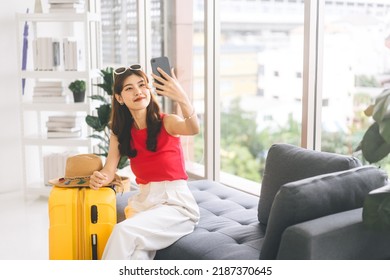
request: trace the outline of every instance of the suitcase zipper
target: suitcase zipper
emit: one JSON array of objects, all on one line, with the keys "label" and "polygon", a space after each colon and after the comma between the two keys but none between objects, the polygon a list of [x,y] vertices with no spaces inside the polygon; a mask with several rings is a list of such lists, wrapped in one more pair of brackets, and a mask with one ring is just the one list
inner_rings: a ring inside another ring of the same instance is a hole
[{"label": "suitcase zipper", "polygon": [[[97,260],[98,258],[98,241],[97,234],[90,234],[91,240],[92,260]],[[98,209],[97,205],[91,205],[90,212],[90,222],[91,224],[95,224],[98,223]]]},{"label": "suitcase zipper", "polygon": [[85,188],[80,188],[78,192],[78,200],[77,207],[78,207],[77,211],[78,215],[77,214],[78,219],[77,228],[77,234],[78,238],[77,243],[77,259],[81,260],[85,259],[85,240],[85,212],[84,208],[85,200]]}]

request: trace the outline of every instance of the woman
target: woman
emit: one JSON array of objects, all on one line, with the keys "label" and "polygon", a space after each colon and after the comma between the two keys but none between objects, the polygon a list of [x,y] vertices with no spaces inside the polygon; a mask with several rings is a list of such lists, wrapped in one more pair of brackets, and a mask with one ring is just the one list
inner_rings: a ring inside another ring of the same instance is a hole
[{"label": "woman", "polygon": [[112,181],[117,170],[117,165],[121,155],[127,155],[130,160],[130,165],[140,187],[139,193],[129,199],[129,204],[125,211],[127,219],[115,226],[109,239],[102,257],[104,259],[153,259],[157,250],[167,247],[183,236],[192,232],[199,218],[199,209],[187,185],[188,177],[185,170],[183,155],[179,135],[196,135],[199,131],[199,123],[193,107],[186,93],[179,83],[172,68],[170,76],[158,67],[162,77],[152,74],[154,81],[153,85],[156,89],[156,93],[168,97],[179,104],[184,118],[174,114],[167,114],[161,113],[156,98],[151,92],[147,76],[138,64],[133,66],[117,68],[114,72],[114,97],[112,101],[111,132],[109,152],[104,166],[102,170],[94,172],[90,179],[90,185],[91,189],[97,189]]}]

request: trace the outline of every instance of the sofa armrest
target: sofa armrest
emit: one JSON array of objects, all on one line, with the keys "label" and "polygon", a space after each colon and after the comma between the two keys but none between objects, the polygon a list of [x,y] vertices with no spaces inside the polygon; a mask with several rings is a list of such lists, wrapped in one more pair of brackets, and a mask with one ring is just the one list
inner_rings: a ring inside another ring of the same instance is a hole
[{"label": "sofa armrest", "polygon": [[390,259],[390,234],[386,231],[377,231],[366,228],[363,224],[362,219],[362,208],[356,209],[326,216],[298,224],[288,227],[283,233],[277,259],[326,259],[330,260],[343,259],[349,260],[356,259]]}]

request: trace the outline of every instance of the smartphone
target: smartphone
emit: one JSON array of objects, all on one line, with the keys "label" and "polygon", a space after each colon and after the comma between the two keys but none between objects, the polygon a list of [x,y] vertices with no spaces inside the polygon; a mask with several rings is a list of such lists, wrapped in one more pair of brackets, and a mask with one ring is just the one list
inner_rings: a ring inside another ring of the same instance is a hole
[{"label": "smartphone", "polygon": [[156,75],[157,75],[161,77],[160,71],[159,73],[157,69],[159,67],[164,71],[170,76],[171,76],[171,69],[168,57],[162,56],[164,57],[160,57],[152,58],[151,61],[152,72]]}]

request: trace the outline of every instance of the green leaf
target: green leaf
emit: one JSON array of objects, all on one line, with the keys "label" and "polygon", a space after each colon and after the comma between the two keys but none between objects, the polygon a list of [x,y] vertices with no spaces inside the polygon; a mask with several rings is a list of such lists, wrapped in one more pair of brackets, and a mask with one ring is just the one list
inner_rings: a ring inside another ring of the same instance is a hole
[{"label": "green leaf", "polygon": [[91,98],[93,100],[97,100],[103,102],[105,104],[109,104],[109,102],[107,102],[106,98],[100,95],[93,95],[88,98]]},{"label": "green leaf", "polygon": [[104,154],[108,154],[108,151],[109,147],[100,143],[99,145],[98,143],[98,147],[106,153]]},{"label": "green leaf", "polygon": [[109,104],[106,104],[102,105],[98,108],[97,109],[98,117],[102,126],[108,126],[109,121],[110,119],[111,109],[111,105]]},{"label": "green leaf", "polygon": [[100,132],[104,130],[105,126],[102,125],[98,117],[89,115],[87,115],[85,119],[86,123],[96,131]]},{"label": "green leaf", "polygon": [[93,134],[88,137],[96,139],[106,142],[107,140],[107,139],[100,135],[96,134]]},{"label": "green leaf", "polygon": [[118,169],[121,169],[129,165],[129,160],[127,156],[121,156],[120,160],[118,164]]},{"label": "green leaf", "polygon": [[374,107],[374,105],[372,104],[370,105],[368,105],[370,106],[365,109],[367,110],[364,110],[364,114],[369,117],[373,115]]},{"label": "green leaf", "polygon": [[378,214],[382,222],[383,228],[390,229],[390,197],[386,197],[381,204],[379,208]]},{"label": "green leaf", "polygon": [[390,230],[390,192],[389,186],[385,186],[379,189],[378,189],[372,193],[365,199],[364,203],[363,220],[363,224],[368,227],[375,230]]},{"label": "green leaf", "polygon": [[[104,92],[109,96],[96,94],[89,97],[93,100],[99,101],[103,103],[100,107],[96,108],[97,112],[97,116],[87,115],[85,119],[86,123],[96,132],[89,136],[100,141],[97,146],[100,148],[100,154],[97,153],[97,155],[107,157],[109,148],[109,138],[108,134],[109,128],[109,123],[111,115],[111,97],[113,93],[113,67],[108,67],[104,69],[101,69],[99,74],[102,78],[99,83],[94,85],[104,90]],[[104,134],[97,134],[100,132],[104,132]],[[127,161],[123,160],[125,165],[126,167],[126,162]]]},{"label": "green leaf", "polygon": [[95,153],[96,155],[106,157],[108,156],[108,153]]},{"label": "green leaf", "polygon": [[388,109],[390,105],[390,89],[386,89],[376,98],[373,113],[373,119],[378,122],[382,121],[385,117],[389,114]]},{"label": "green leaf", "polygon": [[113,68],[111,67],[107,67],[106,69],[102,69],[100,70],[100,74],[103,79],[103,82],[95,85],[101,88],[110,96],[112,96],[113,92]]},{"label": "green leaf", "polygon": [[386,142],[380,134],[379,131],[379,126],[375,121],[368,129],[364,135],[361,143],[361,147],[364,158],[370,163],[374,163],[379,161],[385,157],[390,153],[390,144],[386,143]]},{"label": "green leaf", "polygon": [[386,142],[390,144],[390,119],[386,118],[388,119],[383,119],[379,124],[379,130],[380,134]]},{"label": "green leaf", "polygon": [[95,85],[103,89],[108,95],[112,95],[112,90],[110,86],[111,85],[108,85],[104,83],[100,83]]},{"label": "green leaf", "polygon": [[362,140],[358,145],[354,151],[355,152],[361,151],[362,149]]},{"label": "green leaf", "polygon": [[85,92],[86,88],[86,82],[83,80],[76,80],[72,82],[71,82],[68,87],[72,92]]}]

